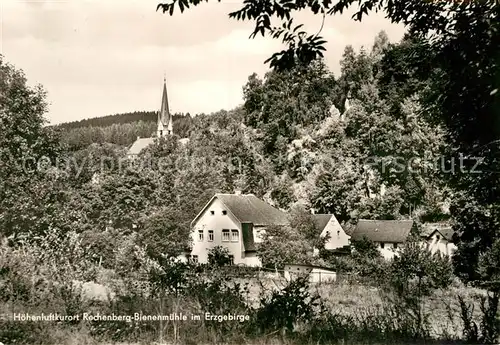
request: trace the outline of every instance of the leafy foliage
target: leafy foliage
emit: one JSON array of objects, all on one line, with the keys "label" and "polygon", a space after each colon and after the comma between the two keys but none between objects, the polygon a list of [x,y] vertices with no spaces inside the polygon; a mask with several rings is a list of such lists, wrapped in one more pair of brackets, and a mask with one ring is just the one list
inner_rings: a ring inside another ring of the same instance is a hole
[{"label": "leafy foliage", "polygon": [[141,233],[141,244],[145,247],[149,257],[156,259],[163,257],[176,257],[182,254],[188,245],[188,240],[190,231],[188,227],[184,227],[178,221],[180,217],[178,211],[169,207],[165,207],[159,209],[156,213],[147,218],[145,221],[144,227]]},{"label": "leafy foliage", "polygon": [[424,248],[417,242],[410,242],[405,244],[399,255],[394,258],[391,267],[391,284],[399,296],[411,296],[411,298],[419,298],[430,294],[433,289],[446,288],[451,283],[452,277],[452,266],[448,257],[442,256],[438,253],[434,254]]},{"label": "leafy foliage", "polygon": [[[298,65],[305,64],[323,56],[324,46],[326,42],[320,35],[323,25],[316,34],[309,35],[301,29],[302,25],[294,25],[294,17],[299,11],[308,10],[317,15],[321,15],[324,19],[326,15],[341,14],[354,4],[354,0],[343,0],[338,2],[317,0],[311,1],[281,0],[270,3],[253,0],[245,0],[242,8],[229,14],[230,19],[254,21],[255,26],[250,38],[256,37],[257,34],[268,35],[276,39],[281,39],[288,49],[275,53],[265,62],[270,62],[271,66],[281,70],[293,68]],[[366,0],[360,2],[357,10],[353,16],[355,20],[359,21],[371,11],[384,10],[392,21],[406,25],[410,34],[425,36],[429,33],[436,35],[447,34],[451,36],[454,30],[461,29],[469,18],[483,14],[481,21],[476,23],[476,28],[486,23],[490,24],[497,13],[494,2],[490,3],[476,2],[454,2],[450,4],[446,2],[395,2],[380,0],[376,1]],[[172,0],[171,2],[158,4],[157,9],[172,16],[176,7],[182,12],[192,6],[196,6],[204,2],[200,0]],[[281,24],[276,26],[272,25],[272,18],[277,19]]]},{"label": "leafy foliage", "polygon": [[[38,222],[36,214],[45,214],[44,208],[51,208],[61,197],[60,191],[49,188],[43,188],[43,185],[59,184],[57,181],[45,181],[43,175],[53,163],[61,151],[56,132],[44,127],[45,121],[43,115],[46,109],[45,92],[41,86],[29,87],[23,72],[4,61],[0,55],[0,128],[2,135],[0,139],[0,234],[9,235],[29,226],[27,222]],[[30,211],[24,215],[20,215],[17,201],[20,197],[26,201],[25,208]],[[43,231],[49,226],[46,220],[42,220],[40,226],[34,226],[34,231]],[[40,204],[32,202],[32,193],[38,194]],[[41,186],[42,194],[37,192]]]},{"label": "leafy foliage", "polygon": [[386,285],[388,294],[384,297],[392,301],[394,316],[398,323],[405,325],[404,329],[416,336],[423,337],[429,337],[429,320],[422,307],[423,297],[428,296],[436,289],[443,289],[449,286],[452,280],[452,266],[448,257],[442,256],[439,253],[433,254],[422,246],[419,242],[408,242],[404,246],[398,256],[395,256],[386,275],[381,277]]},{"label": "leafy foliage", "polygon": [[275,291],[268,297],[261,300],[261,306],[257,312],[256,319],[262,331],[277,331],[285,329],[289,331],[293,331],[295,323],[308,323],[314,314],[314,310],[318,303],[319,295],[311,295],[308,289],[309,286],[307,278],[299,278],[292,280],[282,291]]},{"label": "leafy foliage", "polygon": [[462,195],[462,197],[455,200],[450,209],[455,221],[455,228],[460,239],[460,244],[454,257],[455,267],[455,271],[457,275],[467,281],[479,282],[484,279],[487,282],[498,280],[488,272],[494,272],[484,266],[482,274],[480,272],[480,256],[488,266],[495,265],[491,260],[495,257],[494,248],[492,254],[487,254],[495,243],[497,237],[498,221],[499,217],[498,210],[496,205],[483,205],[466,195]]},{"label": "leafy foliage", "polygon": [[[129,146],[133,144],[138,137],[144,138],[149,137],[156,136],[157,122],[157,112],[145,112],[143,113],[135,113],[114,115],[100,118],[84,120],[73,122],[65,123],[52,127],[64,133],[62,139],[64,144],[68,146],[70,150],[79,150],[84,149],[90,145],[97,143],[101,144],[106,143],[110,143],[123,146]],[[192,120],[191,115],[173,114],[173,132],[182,137],[188,137],[190,133],[192,124]],[[135,119],[140,119],[136,121],[130,121]]]},{"label": "leafy foliage", "polygon": [[297,205],[290,210],[290,224],[298,234],[299,233],[312,247],[320,249],[323,248],[325,243],[329,238],[321,238],[320,236],[323,229],[318,228],[313,216],[310,211],[303,207],[304,206]]},{"label": "leafy foliage", "polygon": [[[322,229],[319,229],[311,213],[301,206],[295,206],[290,212],[288,225],[280,226],[270,226],[262,233],[262,243],[259,244],[258,250],[258,254],[262,262],[263,266],[275,269],[283,269],[286,264],[301,263],[307,263],[311,264],[320,259],[313,257],[314,249],[320,250],[323,249],[328,237],[320,237]],[[282,240],[287,237],[287,241]]]},{"label": "leafy foliage", "polygon": [[287,72],[270,72],[266,74],[264,82],[255,75],[251,75],[244,89],[245,111],[244,124],[259,129],[258,138],[262,144],[262,150],[264,155],[271,158],[276,172],[280,173],[290,167],[292,177],[296,173],[294,163],[288,161],[288,149],[287,145],[295,139],[300,139],[300,127],[310,125],[325,118],[331,106],[331,101],[334,82],[333,76],[328,71],[324,63],[320,61],[308,67],[299,67]]},{"label": "leafy foliage", "polygon": [[293,203],[297,201],[292,188],[293,181],[288,175],[284,175],[276,184],[271,192],[270,196],[276,203],[278,207],[284,209],[288,209]]},{"label": "leafy foliage", "polygon": [[230,254],[229,250],[225,247],[221,246],[216,246],[212,248],[211,248],[208,253],[208,262],[209,266],[220,267],[232,264],[231,263]]},{"label": "leafy foliage", "polygon": [[[303,236],[294,229],[289,226],[269,226],[262,236],[262,242],[258,249],[258,255],[261,260],[263,266],[275,269],[283,269],[286,264],[298,262],[305,263],[310,263],[313,248],[305,239]],[[287,241],[283,241],[283,238],[287,238]]]},{"label": "leafy foliage", "polygon": [[376,246],[373,242],[364,237],[360,240],[352,240],[352,245],[354,253],[362,257],[371,258],[378,258],[382,257]]},{"label": "leafy foliage", "polygon": [[[272,67],[282,68],[284,66],[292,66],[303,65],[317,58],[322,57],[325,50],[323,46],[326,42],[319,34],[309,35],[301,29],[302,25],[294,25],[291,12],[300,10],[309,7],[316,14],[321,12],[325,16],[327,8],[325,4],[330,2],[313,1],[308,3],[288,0],[276,1],[272,3],[260,3],[256,1],[246,0],[244,6],[240,10],[230,13],[228,17],[240,20],[252,20],[256,22],[255,28],[249,38],[253,38],[260,33],[263,37],[266,33],[276,38],[281,38],[288,48],[280,52],[276,53],[265,62],[270,62]],[[161,9],[164,13],[168,12],[172,16],[177,5],[182,13],[190,5],[197,6],[203,1],[199,0],[175,0],[171,2],[159,4],[157,10]],[[271,26],[271,17],[276,16],[283,22],[280,26]]]},{"label": "leafy foliage", "polygon": [[[133,124],[142,121],[146,123],[156,124],[158,116],[157,112],[151,111],[138,111],[134,112],[120,114],[110,115],[94,118],[85,119],[77,121],[63,123],[55,126],[56,127],[64,130],[68,130],[80,128],[91,127],[105,128],[114,125]],[[190,113],[184,114],[177,113],[173,115],[174,122],[182,121],[182,117],[191,118]]]}]

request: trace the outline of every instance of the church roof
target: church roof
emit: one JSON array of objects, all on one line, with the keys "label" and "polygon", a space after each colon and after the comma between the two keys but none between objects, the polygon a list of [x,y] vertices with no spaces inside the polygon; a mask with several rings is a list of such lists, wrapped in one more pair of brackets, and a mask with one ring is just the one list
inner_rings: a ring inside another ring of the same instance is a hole
[{"label": "church roof", "polygon": [[144,149],[148,146],[152,144],[156,138],[155,137],[152,137],[148,138],[138,138],[133,144],[130,148],[128,152],[129,155],[137,155]]},{"label": "church roof", "polygon": [[167,91],[166,82],[165,78],[164,81],[162,96],[162,100],[159,117],[160,115],[160,121],[164,124],[162,125],[167,125],[172,122],[170,121],[172,120],[169,107]]}]

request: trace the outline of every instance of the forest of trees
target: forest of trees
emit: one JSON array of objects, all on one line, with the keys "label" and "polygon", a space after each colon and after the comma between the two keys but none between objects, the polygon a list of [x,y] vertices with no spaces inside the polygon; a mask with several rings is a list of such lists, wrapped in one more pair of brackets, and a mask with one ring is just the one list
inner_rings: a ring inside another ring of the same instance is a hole
[{"label": "forest of trees", "polygon": [[[92,144],[96,144],[110,143],[123,146],[130,146],[139,137],[145,138],[156,135],[157,117],[157,112],[152,111],[148,112],[142,111],[94,118],[60,124],[53,127],[65,134],[61,136],[63,142],[71,150],[77,150],[85,148]],[[173,131],[182,138],[188,137],[192,124],[192,116],[188,113],[186,114],[173,114]]]},{"label": "forest of trees", "polygon": [[140,121],[149,122],[157,122],[157,113],[153,111],[137,111],[128,113],[111,115],[86,119],[70,122],[62,123],[56,126],[62,129],[72,129],[84,127],[106,127],[110,126],[114,124],[123,124],[132,123]]}]

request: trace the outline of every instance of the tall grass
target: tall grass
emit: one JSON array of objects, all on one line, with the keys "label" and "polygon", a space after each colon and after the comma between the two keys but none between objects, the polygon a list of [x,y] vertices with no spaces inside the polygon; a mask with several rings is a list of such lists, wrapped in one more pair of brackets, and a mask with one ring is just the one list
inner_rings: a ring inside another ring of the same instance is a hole
[{"label": "tall grass", "polygon": [[[57,250],[42,243],[32,243],[15,248],[4,245],[0,247],[0,314],[7,315],[0,322],[0,342],[7,344],[95,344],[117,342],[148,344],[160,342],[182,344],[331,344],[395,343],[473,340],[493,326],[481,318],[493,309],[486,298],[482,305],[469,288],[453,285],[446,289],[439,289],[422,300],[418,315],[387,288],[371,284],[367,285],[350,280],[329,284],[310,285],[306,278],[290,282],[274,277],[263,277],[248,269],[242,270],[239,277],[237,268],[214,269],[167,261],[150,262],[138,248],[130,259],[136,269],[138,262],[142,262],[139,270],[127,267],[127,258],[120,254],[120,271],[100,270],[87,262],[73,235],[57,239],[57,244],[80,255],[81,261],[64,259]],[[51,312],[66,315],[88,313],[92,315],[157,315],[182,314],[187,316],[187,320],[138,320],[38,322],[22,322],[10,320],[12,313],[46,314]],[[92,299],[83,294],[80,282],[91,281],[108,286],[109,298]],[[206,320],[205,313],[212,315],[240,315],[247,318],[243,320]],[[191,315],[199,315],[200,319],[192,319]],[[479,325],[475,334],[473,325]]]}]

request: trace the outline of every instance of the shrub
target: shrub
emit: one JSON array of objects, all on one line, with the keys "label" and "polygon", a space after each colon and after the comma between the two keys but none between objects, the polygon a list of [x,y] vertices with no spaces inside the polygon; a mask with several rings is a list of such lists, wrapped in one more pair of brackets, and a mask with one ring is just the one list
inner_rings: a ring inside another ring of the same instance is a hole
[{"label": "shrub", "polygon": [[474,317],[474,304],[467,303],[463,297],[459,295],[457,296],[460,308],[464,339],[470,343],[474,343],[493,344],[497,343],[500,326],[500,322],[497,313],[499,295],[494,293],[489,293],[485,296],[478,296],[481,314],[481,318],[478,322]]},{"label": "shrub", "polygon": [[464,338],[467,342],[474,343],[478,342],[479,337],[478,328],[476,323],[473,318],[474,306],[471,304],[466,303],[464,298],[459,295],[458,298],[461,313],[461,317],[463,324],[463,334]]},{"label": "shrub", "polygon": [[210,266],[220,267],[232,264],[229,251],[226,247],[220,246],[215,246],[208,251],[208,262]]},{"label": "shrub", "polygon": [[335,257],[331,257],[328,261],[330,265],[336,269],[338,273],[346,273],[358,278],[363,278],[363,280],[367,280],[374,284],[378,284],[380,280],[384,281],[388,270],[388,263],[382,256],[376,247],[374,243],[365,238],[352,242],[353,250],[349,255]]},{"label": "shrub", "polygon": [[313,319],[315,308],[319,306],[319,294],[311,295],[309,288],[308,277],[301,277],[290,282],[285,288],[280,291],[273,291],[269,297],[262,298],[260,302],[262,306],[256,311],[255,320],[257,326],[260,331],[269,331],[288,330],[290,333],[294,328],[294,323],[307,323]]},{"label": "shrub", "polygon": [[446,257],[442,256],[437,253],[433,254],[429,251],[421,247],[420,243],[414,242],[408,242],[402,249],[399,256],[395,256],[390,266],[390,278],[389,283],[398,296],[402,297],[406,295],[414,296],[418,298],[429,295],[435,289],[446,288],[452,283],[453,277],[453,269],[450,260]]},{"label": "shrub", "polygon": [[374,259],[382,257],[376,246],[374,242],[371,241],[365,237],[361,238],[363,239],[358,240],[354,240],[352,241],[353,253],[358,257],[359,257],[370,259]]},{"label": "shrub", "polygon": [[429,334],[429,325],[428,316],[424,313],[422,305],[423,301],[423,297],[428,296],[436,289],[442,289],[446,288],[451,284],[453,276],[453,269],[449,259],[438,254],[431,254],[431,252],[421,247],[420,243],[414,242],[408,242],[401,250],[400,255],[395,257],[390,265],[386,281],[386,292],[383,296],[388,304],[390,311],[404,334],[427,338]]}]

